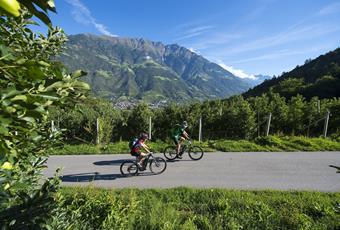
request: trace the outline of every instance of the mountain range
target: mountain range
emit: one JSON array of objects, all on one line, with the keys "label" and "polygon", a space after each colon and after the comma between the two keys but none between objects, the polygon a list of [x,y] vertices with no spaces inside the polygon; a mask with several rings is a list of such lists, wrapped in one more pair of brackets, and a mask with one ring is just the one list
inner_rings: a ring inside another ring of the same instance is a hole
[{"label": "mountain range", "polygon": [[71,35],[63,52],[58,58],[70,71],[81,69],[87,71],[88,75],[83,79],[91,85],[92,91],[95,95],[115,101],[134,100],[141,100],[149,102],[166,101],[187,102],[185,101],[202,100],[220,98],[224,98],[244,92],[252,86],[250,83],[234,75],[217,64],[209,61],[203,57],[187,49],[176,44],[168,45],[143,39],[123,38],[117,37],[99,36],[87,34],[81,34],[77,35]]}]

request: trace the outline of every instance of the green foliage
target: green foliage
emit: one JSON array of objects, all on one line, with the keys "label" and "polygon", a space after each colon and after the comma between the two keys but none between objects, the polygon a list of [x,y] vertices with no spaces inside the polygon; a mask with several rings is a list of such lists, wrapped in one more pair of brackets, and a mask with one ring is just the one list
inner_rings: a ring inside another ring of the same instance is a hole
[{"label": "green foliage", "polygon": [[249,141],[245,140],[236,141],[234,140],[221,140],[214,142],[212,146],[216,149],[220,151],[229,152],[244,152],[263,151],[269,151],[271,150],[276,151],[279,149],[269,149],[265,147]]},{"label": "green foliage", "polygon": [[264,147],[269,148],[275,148],[282,151],[328,151],[326,150],[333,151],[338,151],[340,148],[340,143],[337,141],[333,141],[328,139],[320,138],[293,137],[283,137],[281,138],[273,136],[266,137],[260,137],[255,139],[255,143]]},{"label": "green foliage", "polygon": [[[67,139],[72,140],[85,141],[95,143],[96,137],[96,123],[97,117],[99,120],[99,143],[103,144],[107,144],[114,138],[118,138],[121,134],[114,132],[114,130],[119,129],[123,121],[122,115],[119,111],[114,108],[110,102],[104,100],[91,98],[87,98],[87,100],[82,102],[81,104],[77,104],[75,108],[65,107],[61,106],[50,109],[50,120],[55,120],[60,129],[65,130],[64,135]],[[74,127],[71,129],[68,127]]]},{"label": "green foliage", "polygon": [[[25,6],[31,13],[45,23],[46,25],[51,26],[52,26],[52,24],[48,16],[47,15],[48,11],[56,12],[54,1],[55,0],[36,0],[30,1],[22,0],[18,0],[20,3],[21,4]],[[37,9],[37,5],[41,10],[45,11],[43,12]]]},{"label": "green foliage", "polygon": [[280,82],[278,86],[274,86],[273,88],[275,92],[279,91],[282,93],[286,95],[290,94],[292,95],[296,94],[296,92],[300,91],[305,87],[305,83],[303,79],[292,78],[288,78]]},{"label": "green foliage", "polygon": [[[58,28],[50,28],[47,36],[34,34],[28,27],[33,23],[30,19],[32,15],[22,8],[22,15],[16,18],[8,17],[0,17],[0,112],[0,212],[0,226],[17,229],[22,228],[37,228],[43,224],[54,205],[54,193],[59,180],[44,180],[41,175],[46,162],[46,149],[55,143],[59,135],[58,132],[51,132],[47,125],[48,111],[49,107],[62,103],[66,104],[81,97],[81,91],[89,86],[77,80],[84,73],[79,71],[72,75],[65,74],[63,69],[58,63],[51,61],[51,57],[56,55],[61,49],[62,44],[67,40],[63,32]],[[45,7],[38,4],[42,1],[34,1],[40,7]]]},{"label": "green foliage", "polygon": [[109,190],[89,188],[63,188],[64,201],[62,208],[66,210],[68,214],[62,219],[52,218],[55,227],[59,229],[67,229],[67,227],[74,229],[338,229],[340,225],[339,219],[340,215],[339,211],[340,193],[296,192],[262,191],[233,191],[221,189],[192,189],[186,188],[164,189],[149,189],[141,190],[135,189]]},{"label": "green foliage", "polygon": [[128,132],[128,136],[137,136],[142,132],[148,132],[149,123],[149,119],[152,115],[152,113],[146,104],[142,103],[134,107],[129,115],[128,119],[127,120],[127,127],[129,127],[130,128],[126,131]]},{"label": "green foliage", "polygon": [[[2,14],[1,10],[2,10],[7,14],[8,14],[12,16],[19,17],[21,13],[20,12],[20,4],[21,4],[29,10],[33,15],[37,17],[41,20],[47,25],[51,26],[51,22],[46,13],[50,11],[56,12],[54,2],[54,0],[35,0],[31,1],[21,0],[7,0],[5,1],[1,1],[0,6],[0,12],[2,16]],[[45,12],[40,11],[36,8],[38,7]]]},{"label": "green foliage", "polygon": [[[100,139],[102,144],[124,140],[129,140],[143,131],[149,132],[149,118],[152,117],[152,140],[170,141],[169,132],[171,128],[185,120],[189,123],[188,132],[193,139],[198,139],[199,120],[202,116],[202,134],[204,140],[231,139],[244,139],[251,140],[257,137],[266,135],[266,129],[269,113],[272,114],[269,134],[282,136],[287,135],[305,135],[309,137],[319,137],[323,134],[326,112],[330,111],[331,115],[329,120],[328,135],[340,132],[340,119],[338,115],[340,110],[340,98],[318,100],[317,96],[308,101],[301,95],[294,96],[289,100],[272,91],[259,97],[245,99],[239,95],[223,101],[207,101],[203,103],[195,103],[186,105],[170,104],[162,108],[152,109],[142,103],[129,110],[121,110],[116,108],[108,101],[101,99],[91,98],[78,105],[76,110],[70,109],[58,108],[50,111],[51,117],[61,128],[66,130],[65,135],[68,144],[83,142],[95,143],[96,137],[96,119],[100,117]],[[317,108],[320,103],[320,110]]]},{"label": "green foliage", "polygon": [[105,191],[99,191],[93,188],[89,188],[82,193],[66,193],[64,197],[60,200],[59,207],[54,211],[55,215],[49,220],[49,226],[53,229],[126,229],[130,228],[131,224],[129,221],[132,216],[138,218],[141,214],[137,208],[139,204],[136,198],[136,194],[132,193],[130,198],[128,193],[125,197],[112,196],[109,190]]}]

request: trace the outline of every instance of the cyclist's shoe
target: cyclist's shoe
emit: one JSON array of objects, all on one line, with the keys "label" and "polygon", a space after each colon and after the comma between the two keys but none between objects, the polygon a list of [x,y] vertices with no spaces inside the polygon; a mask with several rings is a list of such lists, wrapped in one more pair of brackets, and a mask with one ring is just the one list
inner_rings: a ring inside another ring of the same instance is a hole
[{"label": "cyclist's shoe", "polygon": [[143,165],[139,162],[138,161],[137,165],[139,169],[142,169],[143,167]]},{"label": "cyclist's shoe", "polygon": [[182,159],[182,157],[183,159],[182,154],[177,154],[177,158],[180,159]]}]

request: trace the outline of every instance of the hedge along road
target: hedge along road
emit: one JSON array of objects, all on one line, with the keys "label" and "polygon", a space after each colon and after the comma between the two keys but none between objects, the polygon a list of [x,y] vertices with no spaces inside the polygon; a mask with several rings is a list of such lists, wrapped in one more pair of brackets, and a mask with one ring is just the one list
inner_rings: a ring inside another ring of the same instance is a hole
[{"label": "hedge along road", "polygon": [[[73,186],[93,185],[97,187],[114,188],[136,187],[137,188],[167,188],[183,186],[202,188],[220,188],[253,190],[254,189],[295,190],[330,191],[340,191],[340,173],[336,173],[337,170],[329,165],[340,166],[340,152],[256,152],[236,153],[230,152],[226,153],[220,152],[206,153],[200,161],[193,161],[186,155],[180,160],[168,163],[166,171],[162,174],[158,175],[154,175],[148,170],[141,172],[140,176],[128,177],[122,177],[120,173],[120,164],[127,159],[134,159],[129,154],[106,155],[86,155],[50,156],[47,163],[48,167],[43,174],[48,177],[52,176],[58,167],[65,167],[62,171],[62,185]],[[163,156],[162,154],[156,154],[156,156]]]}]

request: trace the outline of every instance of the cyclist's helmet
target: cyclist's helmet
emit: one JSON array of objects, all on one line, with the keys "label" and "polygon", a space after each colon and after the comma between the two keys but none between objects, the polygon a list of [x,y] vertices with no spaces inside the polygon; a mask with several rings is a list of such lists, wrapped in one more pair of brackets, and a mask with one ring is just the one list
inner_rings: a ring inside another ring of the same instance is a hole
[{"label": "cyclist's helmet", "polygon": [[139,137],[139,139],[146,140],[149,138],[148,134],[146,133],[141,133]]},{"label": "cyclist's helmet", "polygon": [[188,126],[188,125],[187,121],[183,121],[182,123],[182,127],[185,128],[189,127]]}]

